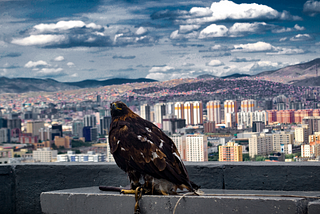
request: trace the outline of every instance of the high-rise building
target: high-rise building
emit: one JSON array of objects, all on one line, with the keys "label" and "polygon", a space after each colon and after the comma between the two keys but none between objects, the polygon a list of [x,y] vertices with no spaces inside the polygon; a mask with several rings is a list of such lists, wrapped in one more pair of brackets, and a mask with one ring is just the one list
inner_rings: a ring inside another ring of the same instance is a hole
[{"label": "high-rise building", "polygon": [[[184,114],[184,103],[182,102],[176,102],[174,105],[174,115],[176,115],[178,119],[185,119]],[[187,122],[186,123],[187,125]]]},{"label": "high-rise building", "polygon": [[151,113],[150,106],[148,104],[144,104],[140,106],[140,116],[144,119],[150,121],[151,119]]},{"label": "high-rise building", "polygon": [[27,133],[31,133],[33,137],[34,136],[38,136],[39,134],[39,130],[42,128],[44,128],[44,122],[42,121],[31,121],[27,123]]},{"label": "high-rise building", "polygon": [[194,101],[193,104],[193,125],[203,124],[203,106],[202,101]]},{"label": "high-rise building", "polygon": [[186,161],[200,162],[207,161],[208,161],[207,143],[207,136],[199,134],[196,134],[192,135],[187,135],[186,138]]},{"label": "high-rise building", "polygon": [[97,95],[97,102],[100,103],[101,101],[101,95]]},{"label": "high-rise building", "polygon": [[185,161],[186,161],[186,135],[174,134],[170,136],[170,137],[175,144],[177,149],[178,149],[178,151],[182,160]]},{"label": "high-rise building", "polygon": [[184,105],[184,117],[186,120],[186,125],[194,125],[194,115],[193,106],[193,102],[185,102]]},{"label": "high-rise building", "polygon": [[12,142],[11,141],[10,137],[11,137],[10,133],[10,129],[6,128],[0,128],[0,143],[5,143],[3,142],[8,143]]},{"label": "high-rise building", "polygon": [[57,124],[53,124],[52,127],[52,133],[56,133],[60,134],[55,136],[57,136],[62,137],[63,135],[62,125]]},{"label": "high-rise building", "polygon": [[252,159],[253,158],[257,155],[266,155],[271,153],[272,151],[273,153],[273,139],[271,134],[262,133],[258,134],[252,134],[250,138],[249,139],[249,155]]},{"label": "high-rise building", "polygon": [[165,131],[169,132],[169,134],[173,134],[177,132],[175,131],[178,129],[180,129],[186,126],[185,119],[176,119],[178,118],[174,115],[165,115],[163,118],[163,125],[162,129]]},{"label": "high-rise building", "polygon": [[220,117],[221,111],[221,107],[220,102],[219,100],[215,100],[213,101],[209,101],[207,104],[207,120],[209,121],[213,121],[217,124],[220,124],[221,122],[221,115]]},{"label": "high-rise building", "polygon": [[293,144],[293,137],[294,139],[293,133],[289,132],[288,132],[280,131],[282,132],[272,134],[273,140],[273,151],[277,152],[281,152],[281,145],[288,146],[286,145]]},{"label": "high-rise building", "polygon": [[226,127],[235,127],[237,123],[237,116],[236,118],[237,112],[237,102],[234,100],[226,100],[224,103],[224,107],[225,123]]},{"label": "high-rise building", "polygon": [[0,117],[0,128],[7,128],[7,119]]},{"label": "high-rise building", "polygon": [[83,132],[84,122],[81,120],[77,120],[73,122],[72,127],[72,132],[74,136],[78,138],[83,137]]},{"label": "high-rise building", "polygon": [[242,152],[242,146],[240,145],[238,145],[233,142],[228,142],[227,145],[223,146],[219,146],[219,161],[237,162],[242,161],[243,161]]},{"label": "high-rise building", "polygon": [[12,119],[8,119],[7,122],[7,127],[10,129],[17,129],[21,130],[21,119],[19,118],[14,118]]},{"label": "high-rise building", "polygon": [[308,125],[303,125],[305,126],[297,127],[295,129],[295,145],[307,144],[309,141],[309,132]]},{"label": "high-rise building", "polygon": [[319,132],[320,130],[320,116],[307,116],[302,119],[302,124],[304,124],[308,125],[309,133],[309,135],[316,133],[314,132]]},{"label": "high-rise building", "polygon": [[166,115],[166,105],[163,103],[158,103],[154,105],[154,111],[155,117],[154,121],[156,125],[160,128],[162,128],[163,118],[164,115]]},{"label": "high-rise building", "polygon": [[245,100],[241,101],[241,112],[254,112],[255,110],[255,105],[256,101],[251,99],[247,100]]},{"label": "high-rise building", "polygon": [[273,101],[271,100],[266,100],[265,103],[265,110],[272,110],[273,108]]},{"label": "high-rise building", "polygon": [[258,133],[262,132],[265,127],[265,123],[261,121],[253,121],[252,124],[252,132],[260,132]]},{"label": "high-rise building", "polygon": [[84,127],[90,126],[92,127],[96,127],[97,124],[96,115],[85,115],[84,118]]},{"label": "high-rise building", "polygon": [[101,118],[100,121],[100,134],[105,135],[109,133],[110,129],[111,120],[112,120],[111,116],[105,116]]},{"label": "high-rise building", "polygon": [[67,136],[63,137],[55,136],[54,140],[54,144],[59,148],[59,147],[70,148],[70,143],[71,141],[69,136]]},{"label": "high-rise building", "polygon": [[51,137],[51,133],[52,135],[50,128],[48,127],[44,127],[46,128],[40,128],[39,131],[39,137],[41,141],[45,141],[53,139]]},{"label": "high-rise building", "polygon": [[175,113],[175,107],[173,102],[169,102],[165,104],[166,108],[166,115],[174,115]]}]

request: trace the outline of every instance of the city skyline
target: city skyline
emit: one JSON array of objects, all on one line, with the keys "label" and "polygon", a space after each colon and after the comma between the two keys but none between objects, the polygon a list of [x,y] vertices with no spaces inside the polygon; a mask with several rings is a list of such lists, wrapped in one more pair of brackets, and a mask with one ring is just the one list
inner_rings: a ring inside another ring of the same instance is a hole
[{"label": "city skyline", "polygon": [[107,79],[119,77],[134,78],[145,77],[162,81],[177,78],[195,77],[202,74],[209,74],[220,76],[237,73],[255,74],[264,71],[277,69],[293,64],[309,61],[318,57],[320,41],[318,28],[320,7],[320,1],[293,1],[289,2],[269,1],[195,1],[181,0],[173,2],[165,0],[157,1],[68,1],[68,2],[56,0],[36,2],[30,1],[9,1],[0,2],[1,15],[0,20],[0,47],[2,51],[0,58],[0,75],[7,77],[22,77],[51,78],[61,81],[78,81],[86,79]]}]

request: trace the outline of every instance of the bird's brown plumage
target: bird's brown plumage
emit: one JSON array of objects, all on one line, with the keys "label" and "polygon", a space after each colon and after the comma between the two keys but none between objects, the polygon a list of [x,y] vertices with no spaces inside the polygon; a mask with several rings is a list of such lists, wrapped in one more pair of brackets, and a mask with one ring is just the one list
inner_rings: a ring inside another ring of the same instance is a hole
[{"label": "bird's brown plumage", "polygon": [[124,103],[118,101],[111,104],[112,121],[110,126],[109,139],[110,149],[118,166],[123,170],[128,173],[131,182],[137,184],[141,176],[146,179],[146,176],[158,179],[163,179],[168,181],[180,188],[186,187],[190,192],[198,188],[198,186],[190,181],[185,167],[180,157],[180,155],[173,141],[167,136],[157,127],[149,121],[143,119],[128,108]]}]

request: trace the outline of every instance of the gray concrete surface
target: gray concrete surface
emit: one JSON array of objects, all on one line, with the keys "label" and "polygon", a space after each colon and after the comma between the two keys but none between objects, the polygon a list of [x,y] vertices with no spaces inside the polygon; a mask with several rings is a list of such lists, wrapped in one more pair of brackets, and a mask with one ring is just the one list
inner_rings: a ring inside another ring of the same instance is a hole
[{"label": "gray concrete surface", "polygon": [[[320,192],[275,191],[219,190],[212,190],[204,189],[206,195],[202,196],[187,196],[180,201],[176,209],[176,213],[192,214],[197,213],[257,213],[261,214],[284,213],[308,214],[308,199],[301,196],[320,196]],[[45,192],[41,194],[41,202],[42,212],[46,214],[80,214],[95,213],[99,214],[114,213],[120,214],[133,213],[135,201],[134,195],[122,195],[116,192],[110,192],[100,191],[97,186],[96,187],[81,188],[57,191]],[[181,196],[152,196],[144,195],[140,201],[141,213],[146,214],[151,213],[168,214],[172,214],[175,206],[178,200]],[[288,197],[294,195],[298,197]]]},{"label": "gray concrete surface", "polygon": [[[40,201],[40,196],[41,192],[102,185],[111,186],[126,186],[129,182],[125,173],[121,170],[113,163],[38,163],[34,164],[0,165],[0,214],[22,213],[41,214]],[[190,175],[190,179],[203,188],[210,189],[240,189],[263,190],[279,190],[320,191],[320,163],[287,163],[245,162],[237,163],[209,162],[197,163],[187,162],[186,167]]]},{"label": "gray concrete surface", "polygon": [[317,201],[310,202],[308,205],[308,214],[319,214],[320,212],[320,200],[315,200]]}]

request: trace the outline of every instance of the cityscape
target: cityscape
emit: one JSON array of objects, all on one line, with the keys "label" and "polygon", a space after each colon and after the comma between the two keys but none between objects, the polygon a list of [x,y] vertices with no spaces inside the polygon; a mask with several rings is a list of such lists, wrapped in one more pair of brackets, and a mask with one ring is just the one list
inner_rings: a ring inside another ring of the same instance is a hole
[{"label": "cityscape", "polygon": [[[320,151],[320,98],[318,88],[295,86],[261,80],[249,80],[245,77],[226,79],[212,77],[200,78],[179,79],[159,82],[132,83],[51,93],[47,92],[32,92],[21,94],[0,94],[1,113],[0,122],[0,149],[1,164],[10,163],[59,162],[114,162],[108,143],[108,136],[111,120],[109,105],[112,101],[121,100],[127,104],[132,110],[143,118],[150,121],[168,135],[176,145],[183,161],[199,162],[212,161],[284,161],[288,162],[297,161],[319,161]],[[261,88],[274,88],[269,94],[264,90],[247,91],[247,87],[254,87]],[[260,93],[266,93],[263,97]]]}]

